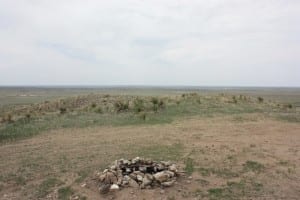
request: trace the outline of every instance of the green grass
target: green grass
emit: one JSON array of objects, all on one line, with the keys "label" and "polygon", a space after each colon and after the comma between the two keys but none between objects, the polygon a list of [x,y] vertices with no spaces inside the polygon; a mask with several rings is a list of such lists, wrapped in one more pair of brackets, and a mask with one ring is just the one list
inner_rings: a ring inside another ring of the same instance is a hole
[{"label": "green grass", "polygon": [[77,183],[80,183],[84,181],[89,175],[91,173],[91,169],[87,169],[85,170],[81,170],[76,174],[78,174],[78,178],[74,181]]},{"label": "green grass", "polygon": [[[250,101],[239,100],[235,103],[227,103],[220,100],[218,96],[206,97],[202,97],[196,94],[185,94],[185,96],[178,99],[169,97],[162,99],[151,97],[133,97],[135,96],[114,97],[92,96],[82,97],[81,101],[86,101],[87,106],[76,107],[79,100],[75,97],[50,103],[40,104],[44,107],[51,106],[50,111],[46,110],[41,112],[35,111],[39,107],[35,105],[26,109],[33,109],[29,120],[25,118],[28,111],[25,113],[20,112],[12,113],[15,122],[11,123],[7,123],[0,125],[0,142],[29,137],[40,133],[44,131],[63,128],[68,128],[72,127],[79,128],[95,126],[104,126],[111,125],[113,126],[155,124],[169,123],[178,118],[194,116],[205,117],[212,117],[216,115],[233,115],[247,113],[253,113],[272,112],[272,107],[268,105],[258,103],[254,103]],[[300,116],[296,115],[289,120],[297,121]],[[58,109],[63,107],[67,109],[63,113]],[[97,111],[97,106],[101,106],[101,112]],[[153,109],[153,105],[158,105],[158,108]],[[198,102],[199,98],[201,98],[201,103]],[[179,105],[176,101],[180,101]],[[94,104],[94,108],[90,107]],[[117,109],[115,108],[117,104]]]},{"label": "green grass", "polygon": [[52,192],[53,188],[55,187],[63,184],[63,182],[56,178],[48,178],[42,182],[39,186],[37,190],[37,197],[42,198],[44,197],[51,192]]},{"label": "green grass", "polygon": [[74,194],[74,190],[69,186],[67,187],[63,187],[58,190],[58,199],[61,200],[69,200],[72,195]]},{"label": "green grass", "polygon": [[258,162],[254,161],[245,161],[247,162],[243,165],[244,167],[244,171],[245,171],[248,172],[246,171],[260,172],[264,170],[265,166],[262,164]]},{"label": "green grass", "polygon": [[185,161],[185,172],[189,175],[191,175],[194,171],[194,160],[191,158],[187,158]]},{"label": "green grass", "polygon": [[203,176],[209,176],[213,174],[219,177],[226,178],[231,178],[238,177],[239,175],[239,173],[234,172],[229,169],[225,168],[217,168],[219,169],[212,168],[208,168],[200,167],[202,168],[198,168],[198,172]]},{"label": "green grass", "polygon": [[263,186],[262,184],[254,181],[250,179],[242,179],[242,180],[238,182],[234,182],[230,181],[226,183],[228,184],[223,186],[224,187],[212,188],[208,189],[208,195],[207,195],[210,200],[217,200],[222,199],[226,200],[245,199],[245,197],[252,199],[256,197],[260,196]]},{"label": "green grass", "polygon": [[174,143],[176,144],[168,145],[158,145],[160,144],[146,146],[142,147],[138,146],[134,148],[135,147],[128,148],[126,149],[131,149],[133,156],[138,156],[146,158],[150,158],[154,160],[159,160],[157,161],[163,160],[176,161],[181,158],[183,151],[183,145],[179,143]]}]

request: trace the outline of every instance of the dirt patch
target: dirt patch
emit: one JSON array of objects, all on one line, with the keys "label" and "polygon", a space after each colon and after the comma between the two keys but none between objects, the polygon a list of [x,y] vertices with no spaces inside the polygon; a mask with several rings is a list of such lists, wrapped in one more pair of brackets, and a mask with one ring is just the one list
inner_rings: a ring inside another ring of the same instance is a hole
[{"label": "dirt patch", "polygon": [[[72,196],[77,195],[83,199],[105,199],[109,198],[120,199],[239,199],[297,199],[300,193],[298,188],[300,184],[300,162],[299,158],[300,140],[300,125],[296,123],[288,123],[267,119],[260,115],[243,115],[243,120],[237,120],[236,116],[229,117],[199,118],[177,121],[171,124],[163,125],[91,128],[77,129],[64,129],[52,131],[25,140],[0,145],[0,168],[1,172],[0,181],[0,199],[62,199],[63,195]],[[163,189],[159,188],[144,190],[131,188],[127,190],[121,190],[104,197],[100,195],[98,189],[88,186],[95,170],[101,171],[114,160],[124,157],[135,157],[138,156],[149,157],[155,160],[170,160],[175,161],[184,169],[188,169],[193,179],[178,179],[173,187]]]}]

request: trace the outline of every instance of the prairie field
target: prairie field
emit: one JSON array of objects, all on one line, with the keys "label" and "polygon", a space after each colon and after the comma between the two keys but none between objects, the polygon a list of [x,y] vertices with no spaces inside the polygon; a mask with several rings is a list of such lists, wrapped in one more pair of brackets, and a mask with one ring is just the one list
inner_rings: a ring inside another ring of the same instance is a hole
[{"label": "prairie field", "polygon": [[[129,88],[52,88],[0,88],[0,199],[6,200],[15,199],[170,199],[298,199],[300,195],[300,108],[300,88],[294,88],[170,88],[144,87]],[[174,186],[167,188],[145,189],[126,188],[104,195],[100,194],[93,180],[96,171],[102,171],[116,159],[125,158],[138,157],[175,162],[185,174],[179,178]]]}]

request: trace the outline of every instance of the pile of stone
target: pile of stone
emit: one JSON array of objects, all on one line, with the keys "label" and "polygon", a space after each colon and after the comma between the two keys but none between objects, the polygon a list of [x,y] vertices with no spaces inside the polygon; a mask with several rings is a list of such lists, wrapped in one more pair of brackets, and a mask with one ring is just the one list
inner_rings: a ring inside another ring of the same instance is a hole
[{"label": "pile of stone", "polygon": [[176,165],[170,162],[165,162],[163,161],[157,162],[150,160],[137,157],[136,158],[129,160],[122,159],[114,161],[113,165],[106,169],[101,173],[96,174],[99,185],[99,189],[102,194],[109,192],[109,191],[118,190],[123,187],[131,187],[143,189],[149,189],[155,187],[170,187],[175,183],[179,173]]}]

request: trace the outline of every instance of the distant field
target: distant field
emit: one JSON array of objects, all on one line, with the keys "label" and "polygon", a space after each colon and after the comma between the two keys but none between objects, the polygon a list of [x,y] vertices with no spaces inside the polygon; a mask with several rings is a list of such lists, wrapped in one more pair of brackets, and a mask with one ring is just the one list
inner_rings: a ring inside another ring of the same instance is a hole
[{"label": "distant field", "polygon": [[140,95],[144,96],[159,95],[177,95],[189,92],[196,92],[200,94],[222,94],[220,93],[239,95],[241,94],[249,96],[261,96],[267,99],[281,102],[292,103],[300,106],[300,88],[257,88],[243,87],[245,88],[237,87],[89,87],[85,88],[67,87],[60,87],[56,88],[48,87],[44,87],[40,88],[36,87],[0,87],[0,105],[39,103],[47,100],[51,100],[73,96],[91,94],[91,93],[98,94],[125,95]]}]

